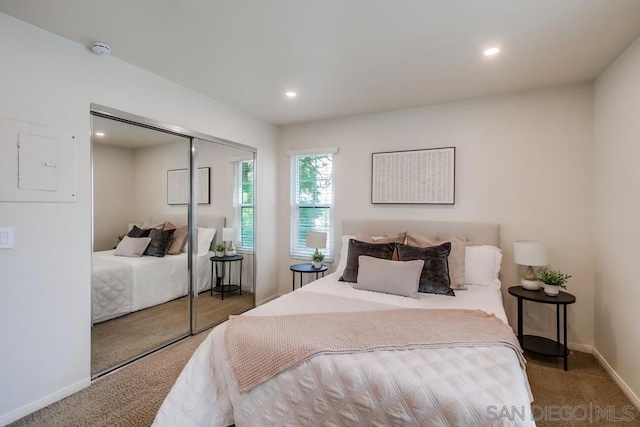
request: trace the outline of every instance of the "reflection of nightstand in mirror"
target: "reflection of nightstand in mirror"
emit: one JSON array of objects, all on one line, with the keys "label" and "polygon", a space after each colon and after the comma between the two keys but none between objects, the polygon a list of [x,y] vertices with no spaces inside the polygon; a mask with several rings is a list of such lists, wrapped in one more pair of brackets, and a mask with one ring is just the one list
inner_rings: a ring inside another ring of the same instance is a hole
[{"label": "reflection of nightstand in mirror", "polygon": [[[212,264],[211,275],[211,295],[216,292],[221,294],[221,299],[224,300],[224,294],[227,293],[239,291],[239,295],[241,295],[242,272],[242,265],[243,255],[233,255],[231,256],[214,256],[210,258]],[[229,267],[228,284],[223,284],[224,278],[226,271],[226,263],[231,263],[239,261],[239,276],[238,284],[231,284],[231,266]],[[214,287],[214,272],[216,281]]]},{"label": "reflection of nightstand in mirror", "polygon": [[[564,358],[564,370],[568,370],[568,360],[569,350],[567,344],[567,305],[575,303],[577,299],[573,295],[562,291],[556,296],[547,296],[542,289],[534,291],[525,289],[520,286],[513,286],[508,289],[509,293],[517,298],[518,308],[518,338],[522,348],[540,354],[555,357],[560,357]],[[542,337],[523,334],[523,300],[531,301],[544,304],[551,304],[556,305],[556,341]],[[563,305],[563,342],[560,341],[560,306]]]},{"label": "reflection of nightstand in mirror", "polygon": [[319,277],[319,274],[322,273],[322,277],[324,277],[325,273],[328,269],[328,266],[322,264],[320,268],[314,268],[312,264],[308,263],[302,264],[295,264],[290,266],[290,270],[292,271],[292,290],[295,290],[295,274],[298,273],[300,274],[300,287],[302,287],[302,277],[304,273],[316,273],[316,281]]}]

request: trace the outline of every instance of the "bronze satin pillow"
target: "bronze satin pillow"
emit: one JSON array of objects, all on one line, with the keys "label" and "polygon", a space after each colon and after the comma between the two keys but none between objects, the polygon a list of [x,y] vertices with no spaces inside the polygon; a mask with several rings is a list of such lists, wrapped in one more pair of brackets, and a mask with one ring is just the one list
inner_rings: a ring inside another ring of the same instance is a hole
[{"label": "bronze satin pillow", "polygon": [[350,239],[346,266],[339,281],[356,283],[357,281],[359,264],[359,257],[363,255],[381,259],[391,260],[395,249],[396,244],[394,243],[379,244],[362,242],[354,239]]},{"label": "bronze satin pillow", "polygon": [[182,226],[176,228],[173,235],[173,239],[169,247],[168,252],[169,255],[179,255],[182,251],[187,241],[188,235],[187,226]]},{"label": "bronze satin pillow", "polygon": [[400,261],[420,260],[424,260],[425,262],[420,279],[419,292],[427,293],[440,294],[451,296],[455,296],[455,292],[451,289],[448,264],[448,257],[451,250],[451,243],[447,242],[437,246],[422,248],[401,244],[397,244],[398,257]]},{"label": "bronze satin pillow", "polygon": [[[363,234],[357,235],[356,239],[363,242],[376,244],[397,243],[405,243],[407,232],[403,232],[397,234],[380,238],[374,238],[374,236],[367,235]],[[392,260],[396,261],[398,260],[397,251],[393,251]]]},{"label": "bronze satin pillow", "polygon": [[452,237],[445,239],[432,239],[413,232],[408,232],[406,242],[407,245],[419,247],[423,248],[427,247],[436,246],[447,242],[451,242],[451,251],[448,257],[448,263],[452,289],[456,290],[461,289],[466,289],[465,282],[465,266],[466,248],[468,241],[466,237]]}]

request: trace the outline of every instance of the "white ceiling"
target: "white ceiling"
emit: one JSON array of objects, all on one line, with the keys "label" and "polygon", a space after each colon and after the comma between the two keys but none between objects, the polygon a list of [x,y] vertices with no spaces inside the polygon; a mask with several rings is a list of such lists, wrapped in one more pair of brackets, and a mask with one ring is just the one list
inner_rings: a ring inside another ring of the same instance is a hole
[{"label": "white ceiling", "polygon": [[[0,11],[87,46],[97,39],[110,44],[114,56],[276,124],[283,124],[373,112],[409,108],[441,102],[594,79],[640,34],[640,0],[139,0],[0,0]],[[502,47],[502,53],[492,59],[481,56],[484,48],[496,45]],[[283,96],[286,90],[297,90],[300,96],[292,100]]]}]

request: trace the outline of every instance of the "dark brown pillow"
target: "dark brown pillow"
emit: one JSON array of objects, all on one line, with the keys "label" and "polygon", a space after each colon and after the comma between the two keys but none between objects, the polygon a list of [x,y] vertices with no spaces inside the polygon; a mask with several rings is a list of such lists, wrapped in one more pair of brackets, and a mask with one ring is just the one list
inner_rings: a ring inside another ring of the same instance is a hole
[{"label": "dark brown pillow", "polygon": [[147,255],[157,257],[163,257],[166,255],[172,240],[175,230],[165,230],[151,229],[149,236],[152,239],[143,255]]},{"label": "dark brown pillow", "polygon": [[350,239],[346,266],[340,279],[340,281],[356,283],[357,282],[359,263],[359,258],[361,255],[373,257],[381,259],[391,260],[396,244],[394,243],[378,244],[362,242],[354,239]]},{"label": "dark brown pillow", "polygon": [[418,292],[440,294],[451,296],[455,296],[454,291],[450,288],[451,283],[449,274],[448,261],[448,256],[451,250],[451,243],[447,242],[437,246],[422,248],[401,244],[397,244],[398,257],[400,261],[424,260],[425,262],[422,272]]},{"label": "dark brown pillow", "polygon": [[127,234],[128,237],[138,238],[143,237],[149,237],[150,233],[151,233],[151,229],[142,229],[135,225],[134,224],[132,228]]}]

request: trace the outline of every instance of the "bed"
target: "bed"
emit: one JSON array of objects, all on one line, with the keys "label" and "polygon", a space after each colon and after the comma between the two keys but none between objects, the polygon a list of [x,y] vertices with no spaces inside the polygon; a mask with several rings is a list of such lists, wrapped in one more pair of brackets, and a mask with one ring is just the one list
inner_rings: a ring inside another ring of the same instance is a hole
[{"label": "bed", "polygon": [[[187,295],[189,283],[188,264],[188,254],[184,253],[162,257],[145,256],[139,257],[130,257],[114,256],[114,250],[94,252],[92,259],[92,318],[94,324],[121,316],[136,311],[161,304],[183,296]],[[197,286],[199,292],[209,289],[211,285],[211,273],[210,252],[204,252],[197,256],[198,276]],[[220,230],[224,227],[225,217],[207,217],[200,220],[199,224]],[[157,218],[150,218],[149,223],[153,224],[166,221],[179,225],[181,218],[169,217],[161,221]],[[215,233],[213,244],[218,241],[220,232]]]},{"label": "bed", "polygon": [[[226,322],[213,330],[196,351],[182,372],[160,409],[154,422],[154,426],[308,425],[534,425],[530,415],[531,394],[519,348],[500,346],[455,346],[392,351],[382,350],[335,354],[320,354],[290,368],[247,390],[239,391],[240,377],[235,375],[225,335],[234,322]],[[239,316],[262,316],[261,321],[313,313],[336,313],[330,316],[379,314],[384,316],[397,310],[418,311],[422,313],[484,313],[503,326],[507,323],[499,282],[483,285],[468,285],[466,290],[456,291],[455,297],[425,293],[413,298],[355,289],[353,284],[338,281],[342,272],[338,271]],[[386,236],[407,228],[434,237],[467,236],[469,245],[499,245],[499,226],[490,224],[375,221],[345,221],[342,228],[342,234],[368,233],[373,236]],[[522,418],[500,417],[506,413],[513,414],[515,410]]]}]

